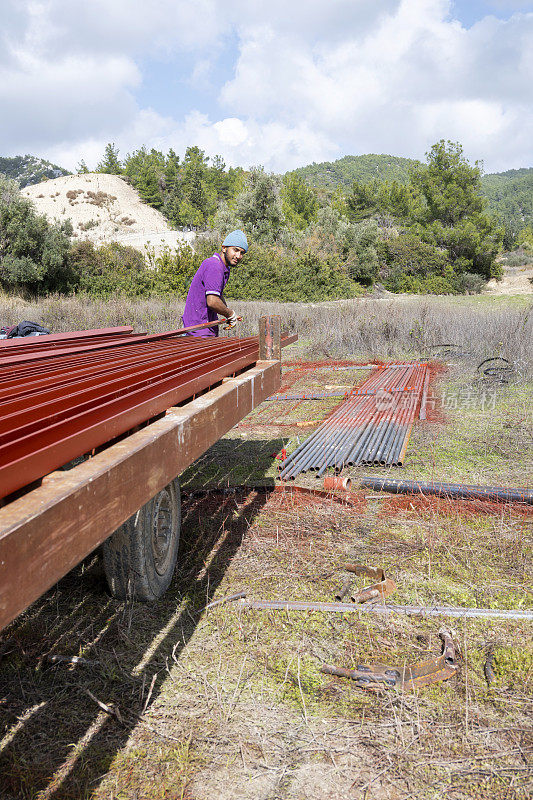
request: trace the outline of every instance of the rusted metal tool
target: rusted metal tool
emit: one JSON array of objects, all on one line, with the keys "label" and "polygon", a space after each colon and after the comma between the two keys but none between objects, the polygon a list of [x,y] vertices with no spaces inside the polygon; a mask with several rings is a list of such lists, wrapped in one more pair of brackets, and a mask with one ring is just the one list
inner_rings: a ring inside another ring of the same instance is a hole
[{"label": "rusted metal tool", "polygon": [[389,596],[396,591],[397,587],[395,583],[392,579],[386,578],[383,568],[368,567],[360,564],[348,564],[345,568],[348,572],[353,573],[359,576],[364,575],[376,579],[378,582],[355,593],[351,596],[352,602],[359,603],[375,602]]},{"label": "rusted metal tool", "polygon": [[386,665],[377,663],[368,665],[360,664],[353,670],[345,668],[327,665],[321,666],[321,672],[330,675],[349,678],[355,681],[358,687],[370,691],[379,692],[390,689],[405,690],[413,690],[417,688],[449,679],[456,674],[458,667],[453,640],[450,631],[446,629],[440,629],[439,636],[443,642],[441,655],[420,663],[403,667]]}]

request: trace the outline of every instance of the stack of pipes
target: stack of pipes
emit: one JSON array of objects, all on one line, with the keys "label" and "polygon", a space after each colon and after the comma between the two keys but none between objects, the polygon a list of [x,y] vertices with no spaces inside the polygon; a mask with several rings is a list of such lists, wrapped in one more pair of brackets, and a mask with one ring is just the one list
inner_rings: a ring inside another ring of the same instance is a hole
[{"label": "stack of pipes", "polygon": [[318,479],[330,466],[339,471],[346,465],[374,464],[379,465],[402,465],[415,416],[424,390],[427,391],[427,364],[392,364],[378,369],[358,387],[353,390],[349,398],[304,442],[288,457],[280,474],[281,479],[294,479],[300,472],[315,471]]}]

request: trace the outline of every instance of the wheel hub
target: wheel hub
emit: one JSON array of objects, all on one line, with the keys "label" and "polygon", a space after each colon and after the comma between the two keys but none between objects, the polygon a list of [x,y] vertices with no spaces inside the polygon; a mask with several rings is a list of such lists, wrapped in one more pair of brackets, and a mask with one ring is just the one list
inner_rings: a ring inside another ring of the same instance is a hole
[{"label": "wheel hub", "polygon": [[155,500],[152,522],[152,550],[154,566],[159,575],[164,575],[169,565],[172,555],[172,535],[173,525],[172,500],[168,491],[163,489],[157,496]]}]

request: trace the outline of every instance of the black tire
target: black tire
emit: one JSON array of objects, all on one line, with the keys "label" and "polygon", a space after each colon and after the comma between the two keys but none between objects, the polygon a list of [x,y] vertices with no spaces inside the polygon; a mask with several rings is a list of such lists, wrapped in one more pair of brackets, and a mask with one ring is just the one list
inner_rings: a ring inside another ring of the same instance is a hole
[{"label": "black tire", "polygon": [[143,601],[151,601],[159,599],[170,585],[175,569],[178,553],[181,524],[181,507],[179,482],[176,478],[162,490],[119,528],[104,542],[103,549],[104,568],[111,593],[116,599],[133,599]]}]

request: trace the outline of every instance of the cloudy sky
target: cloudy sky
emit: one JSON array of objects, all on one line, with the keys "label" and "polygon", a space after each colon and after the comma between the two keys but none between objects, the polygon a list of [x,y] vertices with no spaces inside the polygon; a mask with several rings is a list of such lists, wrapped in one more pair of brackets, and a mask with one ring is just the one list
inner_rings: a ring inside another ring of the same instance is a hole
[{"label": "cloudy sky", "polygon": [[333,160],[347,154],[384,153],[419,158],[440,137],[460,141],[469,159],[482,159],[488,172],[533,165],[533,3],[519,0],[179,0],[0,0],[0,156],[33,153],[73,170],[82,158],[94,168],[107,142],[115,142],[123,155],[143,145],[182,153],[188,144],[197,144],[210,155],[220,154],[232,165],[264,164],[269,170],[282,171],[315,161]]}]

